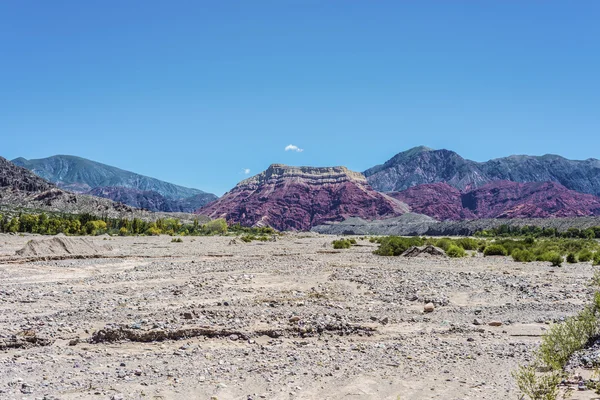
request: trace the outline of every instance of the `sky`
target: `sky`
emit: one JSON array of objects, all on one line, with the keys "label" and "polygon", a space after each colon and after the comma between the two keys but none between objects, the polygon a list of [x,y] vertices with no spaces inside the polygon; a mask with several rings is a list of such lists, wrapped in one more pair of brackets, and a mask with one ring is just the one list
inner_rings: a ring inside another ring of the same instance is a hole
[{"label": "sky", "polygon": [[41,158],[57,154],[76,155],[142,174],[221,195],[245,177],[259,173],[273,163],[319,166],[344,165],[358,172],[384,162],[397,153],[419,145],[453,150],[466,158],[480,161],[515,154],[559,154],[572,159],[600,158],[600,1],[477,1],[319,0],[185,1],[121,0],[93,1],[0,1],[0,157]]}]

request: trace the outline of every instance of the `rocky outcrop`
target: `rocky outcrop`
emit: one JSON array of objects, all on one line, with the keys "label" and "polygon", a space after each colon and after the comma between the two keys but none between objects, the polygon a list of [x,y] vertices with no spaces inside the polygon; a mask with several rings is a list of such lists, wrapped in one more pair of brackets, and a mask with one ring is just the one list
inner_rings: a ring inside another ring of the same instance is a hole
[{"label": "rocky outcrop", "polygon": [[592,195],[579,193],[553,182],[531,183],[520,183],[504,181],[497,181],[485,185],[477,189],[462,193],[450,185],[443,183],[420,185],[401,192],[388,193],[389,195],[407,204],[413,212],[430,216],[438,220],[456,220],[490,218],[510,219],[519,218],[547,218],[593,216],[600,215],[600,198]]},{"label": "rocky outcrop", "polygon": [[27,160],[23,158],[14,159],[13,163],[28,169],[40,177],[55,184],[60,188],[73,192],[95,195],[124,203],[133,207],[144,208],[151,211],[180,212],[191,212],[217,198],[214,194],[173,184],[79,157],[63,155],[59,155],[46,158]]},{"label": "rocky outcrop", "polygon": [[198,213],[213,218],[224,217],[231,223],[239,223],[246,226],[268,225],[279,230],[309,230],[312,226],[331,221],[340,221],[349,217],[360,217],[369,220],[400,215],[407,210],[406,206],[393,198],[376,192],[370,187],[362,174],[351,171],[344,167],[328,167],[324,168],[304,167],[292,167],[274,163],[266,171],[240,182],[236,187],[214,202],[200,209]]},{"label": "rocky outcrop", "polygon": [[384,192],[401,191],[417,185],[444,182],[462,191],[469,191],[495,181],[505,180],[516,182],[556,182],[571,190],[600,196],[600,160],[590,159],[579,161],[566,159],[556,155],[532,156],[518,155],[496,159],[481,163],[465,159],[453,151],[445,150],[434,150],[424,147],[418,147],[398,154],[383,164],[374,167],[364,172],[371,186],[376,190]]},{"label": "rocky outcrop", "polygon": [[0,188],[9,189],[27,192],[39,192],[49,190],[55,188],[55,186],[26,169],[17,166],[4,158],[0,157]]}]

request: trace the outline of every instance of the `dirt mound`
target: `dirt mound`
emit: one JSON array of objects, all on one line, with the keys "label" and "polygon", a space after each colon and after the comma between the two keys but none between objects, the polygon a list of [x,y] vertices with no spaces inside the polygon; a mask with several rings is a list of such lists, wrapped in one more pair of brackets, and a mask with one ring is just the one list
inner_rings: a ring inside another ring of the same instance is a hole
[{"label": "dirt mound", "polygon": [[407,257],[447,257],[443,249],[436,247],[432,245],[428,245],[424,246],[412,246],[401,255]]},{"label": "dirt mound", "polygon": [[22,249],[16,251],[16,255],[23,256],[35,256],[58,255],[92,255],[99,254],[103,251],[110,250],[103,246],[98,246],[88,239],[82,238],[72,238],[64,236],[66,237],[54,237],[50,239],[32,240],[28,242]]}]

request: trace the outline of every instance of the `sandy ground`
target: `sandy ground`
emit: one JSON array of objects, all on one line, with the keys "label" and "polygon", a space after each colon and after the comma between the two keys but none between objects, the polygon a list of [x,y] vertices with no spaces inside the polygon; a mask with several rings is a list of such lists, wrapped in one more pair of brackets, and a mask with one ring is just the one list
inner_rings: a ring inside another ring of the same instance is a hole
[{"label": "sandy ground", "polygon": [[[518,364],[527,362],[549,323],[578,312],[593,293],[588,283],[594,269],[587,263],[554,268],[545,263],[520,264],[503,257],[461,259],[382,257],[371,254],[376,246],[364,240],[349,250],[334,251],[331,246],[332,236],[298,235],[284,235],[275,242],[231,243],[228,237],[185,237],[182,243],[171,243],[171,237],[91,238],[97,246],[111,245],[102,258],[37,261],[20,261],[13,256],[29,240],[43,237],[0,235],[0,338],[6,342],[34,335],[42,341],[0,351],[0,399],[446,399],[518,399],[511,374]],[[181,337],[158,342],[115,341],[92,342],[96,332],[108,326],[142,336],[148,331],[170,332]],[[424,314],[424,304],[434,302],[435,311]],[[574,399],[594,398],[588,393],[576,393]],[[189,332],[205,332],[198,336],[181,334],[183,327]],[[489,326],[492,321],[502,322],[502,326]]]}]

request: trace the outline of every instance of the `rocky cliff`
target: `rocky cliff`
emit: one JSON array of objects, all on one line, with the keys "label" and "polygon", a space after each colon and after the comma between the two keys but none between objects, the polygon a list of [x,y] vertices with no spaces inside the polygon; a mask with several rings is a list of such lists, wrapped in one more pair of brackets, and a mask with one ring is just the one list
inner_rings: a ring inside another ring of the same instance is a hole
[{"label": "rocky cliff", "polygon": [[247,226],[260,225],[268,225],[280,230],[308,230],[313,226],[329,221],[340,221],[349,217],[359,217],[369,220],[400,215],[408,209],[400,202],[383,194],[378,193],[371,188],[362,174],[351,171],[344,167],[328,167],[324,168],[306,167],[292,167],[274,163],[265,171],[241,182],[222,197],[200,209],[198,213],[213,218],[224,217],[231,223],[240,223]]}]

